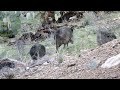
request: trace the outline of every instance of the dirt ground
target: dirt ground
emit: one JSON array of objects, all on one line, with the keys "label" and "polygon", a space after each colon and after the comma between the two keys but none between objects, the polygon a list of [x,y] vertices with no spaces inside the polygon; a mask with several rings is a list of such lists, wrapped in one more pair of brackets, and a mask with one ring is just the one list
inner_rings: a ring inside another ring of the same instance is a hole
[{"label": "dirt ground", "polygon": [[[57,65],[58,64],[42,64],[44,65],[34,67],[25,72],[24,74],[16,76],[15,78],[18,79],[119,79],[120,77],[120,71],[119,65],[113,67],[108,69],[109,68],[102,68],[100,67],[107,59],[120,53],[120,40],[116,39],[112,41],[105,44],[101,46],[95,47],[97,48],[86,51],[78,57],[66,55],[63,56],[64,60],[61,64]],[[96,66],[92,63],[97,62],[95,61],[99,61],[96,65]],[[56,56],[51,57],[52,58]],[[92,65],[93,64],[93,67]]]}]

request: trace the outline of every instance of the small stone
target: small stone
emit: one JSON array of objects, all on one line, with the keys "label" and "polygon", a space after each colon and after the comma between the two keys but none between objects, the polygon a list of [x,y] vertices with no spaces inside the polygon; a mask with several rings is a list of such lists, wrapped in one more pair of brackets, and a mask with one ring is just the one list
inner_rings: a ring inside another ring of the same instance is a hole
[{"label": "small stone", "polygon": [[100,62],[100,60],[93,59],[95,60],[90,61],[88,65],[87,63],[87,67],[91,69],[96,69],[98,66]]},{"label": "small stone", "polygon": [[31,68],[27,67],[26,66],[26,70],[29,70]]},{"label": "small stone", "polygon": [[50,63],[46,62],[44,63],[42,64],[45,65],[49,64]]}]

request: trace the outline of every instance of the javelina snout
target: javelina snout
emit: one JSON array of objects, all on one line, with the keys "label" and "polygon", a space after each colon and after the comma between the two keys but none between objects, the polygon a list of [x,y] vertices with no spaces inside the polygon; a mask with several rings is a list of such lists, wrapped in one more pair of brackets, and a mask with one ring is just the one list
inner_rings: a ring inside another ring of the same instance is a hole
[{"label": "javelina snout", "polygon": [[30,55],[33,61],[34,60],[38,60],[39,57],[43,57],[46,53],[46,48],[42,45],[40,44],[36,44],[32,46],[30,50]]},{"label": "javelina snout", "polygon": [[65,48],[66,44],[68,47],[68,43],[71,42],[73,45],[73,29],[68,27],[62,27],[58,29],[55,34],[54,38],[56,41],[56,49],[58,52],[58,49],[63,43]]}]

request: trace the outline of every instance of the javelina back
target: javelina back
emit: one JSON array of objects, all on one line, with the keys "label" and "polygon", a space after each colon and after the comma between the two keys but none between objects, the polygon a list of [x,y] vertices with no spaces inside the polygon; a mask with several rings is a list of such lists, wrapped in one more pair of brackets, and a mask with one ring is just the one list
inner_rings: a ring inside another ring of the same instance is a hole
[{"label": "javelina back", "polygon": [[116,39],[116,37],[114,33],[108,30],[103,29],[99,29],[97,32],[97,41],[98,45],[101,45],[113,40],[114,39]]},{"label": "javelina back", "polygon": [[54,38],[56,41],[56,49],[57,51],[59,47],[60,47],[63,43],[65,48],[66,45],[66,43],[68,47],[68,43],[71,42],[73,45],[73,28],[71,28],[64,26],[66,27],[62,27],[57,30],[55,34]]},{"label": "javelina back", "polygon": [[44,46],[40,44],[36,44],[32,46],[30,50],[30,55],[33,61],[34,60],[38,60],[39,57],[43,57],[46,53],[46,50]]}]

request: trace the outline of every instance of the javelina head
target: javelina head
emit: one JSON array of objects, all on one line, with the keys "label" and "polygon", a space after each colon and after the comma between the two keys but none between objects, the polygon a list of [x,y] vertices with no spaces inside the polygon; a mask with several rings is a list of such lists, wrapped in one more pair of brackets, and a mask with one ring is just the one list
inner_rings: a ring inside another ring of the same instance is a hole
[{"label": "javelina head", "polygon": [[78,26],[76,25],[71,25],[70,27],[73,33],[74,28]]},{"label": "javelina head", "polygon": [[32,32],[28,33],[30,34],[31,41],[34,41],[35,40],[35,36]]},{"label": "javelina head", "polygon": [[36,32],[34,36],[34,40],[37,41],[41,38],[41,33],[40,32]]},{"label": "javelina head", "polygon": [[26,33],[22,35],[24,39],[25,40],[29,38],[29,33]]}]

